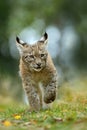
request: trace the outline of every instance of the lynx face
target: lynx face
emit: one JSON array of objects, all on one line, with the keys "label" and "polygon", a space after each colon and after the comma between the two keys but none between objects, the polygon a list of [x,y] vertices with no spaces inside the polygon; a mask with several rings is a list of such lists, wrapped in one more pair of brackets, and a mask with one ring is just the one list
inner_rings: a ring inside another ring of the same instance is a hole
[{"label": "lynx face", "polygon": [[23,61],[29,68],[31,70],[38,71],[38,72],[42,70],[46,65],[47,58],[48,54],[46,50],[46,46],[48,37],[49,36],[45,33],[43,37],[42,37],[40,41],[39,41],[33,45],[28,45],[30,44],[25,43],[18,38],[19,37],[16,38],[17,44],[17,46],[18,48]]},{"label": "lynx face", "polygon": [[31,70],[34,69],[32,70],[39,71],[41,70],[46,66],[47,52],[44,47],[40,47],[42,46],[38,43],[37,44],[33,46],[29,46],[27,49],[27,50],[24,51],[22,57],[23,61],[28,65]]}]

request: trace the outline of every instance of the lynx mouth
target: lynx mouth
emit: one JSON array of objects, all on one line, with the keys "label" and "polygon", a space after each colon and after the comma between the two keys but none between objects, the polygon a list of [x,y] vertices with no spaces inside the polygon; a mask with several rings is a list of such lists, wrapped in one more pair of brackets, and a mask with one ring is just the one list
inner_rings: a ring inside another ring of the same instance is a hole
[{"label": "lynx mouth", "polygon": [[43,69],[41,67],[37,67],[35,68],[34,69],[34,70],[39,72],[40,71]]}]

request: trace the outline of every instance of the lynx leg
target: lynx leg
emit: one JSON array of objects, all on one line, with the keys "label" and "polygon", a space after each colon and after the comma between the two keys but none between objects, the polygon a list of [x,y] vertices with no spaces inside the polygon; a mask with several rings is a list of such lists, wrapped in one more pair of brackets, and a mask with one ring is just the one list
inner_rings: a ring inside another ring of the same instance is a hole
[{"label": "lynx leg", "polygon": [[46,103],[50,103],[54,101],[56,97],[56,88],[52,86],[48,85],[45,89],[44,96],[44,102]]},{"label": "lynx leg", "polygon": [[40,86],[38,88],[38,93],[40,101],[40,105],[42,109],[43,104],[42,93]]},{"label": "lynx leg", "polygon": [[48,85],[44,87],[44,102],[46,103],[50,103],[54,101],[56,97],[56,93],[57,81],[57,76],[58,75],[54,74],[51,81]]},{"label": "lynx leg", "polygon": [[35,86],[34,87],[32,86],[24,86],[24,89],[27,95],[30,106],[30,110],[33,111],[39,111],[40,110],[42,106],[40,96],[38,92],[38,88],[37,90]]}]

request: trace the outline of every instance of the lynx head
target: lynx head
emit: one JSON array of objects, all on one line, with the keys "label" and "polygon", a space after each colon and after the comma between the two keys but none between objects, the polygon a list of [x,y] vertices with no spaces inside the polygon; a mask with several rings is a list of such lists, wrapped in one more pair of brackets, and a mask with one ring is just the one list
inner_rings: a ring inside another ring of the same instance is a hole
[{"label": "lynx head", "polygon": [[47,58],[48,54],[46,48],[47,43],[48,39],[48,35],[49,34],[45,33],[42,38],[33,45],[28,44],[21,40],[17,37],[16,38],[16,44],[19,51],[21,57],[24,63],[28,66],[30,70],[38,71],[38,72],[42,70],[46,65]]}]

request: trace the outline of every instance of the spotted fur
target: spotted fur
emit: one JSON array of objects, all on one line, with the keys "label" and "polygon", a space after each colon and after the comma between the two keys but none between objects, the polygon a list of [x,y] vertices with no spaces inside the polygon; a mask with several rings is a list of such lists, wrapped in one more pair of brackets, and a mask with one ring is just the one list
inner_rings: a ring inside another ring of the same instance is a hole
[{"label": "spotted fur", "polygon": [[[46,32],[43,37],[33,45],[28,44],[24,42],[17,37],[16,38],[16,42],[18,50],[19,48],[20,58],[20,65],[19,65],[21,77],[22,79],[23,87],[25,91],[29,101],[30,107],[32,111],[38,111],[43,108],[44,101],[47,105],[48,104],[54,101],[56,97],[57,78],[57,72],[55,67],[53,63],[50,55],[46,49],[46,45],[48,40],[48,36]],[[41,85],[43,89],[41,89],[40,84],[41,82]]]}]

